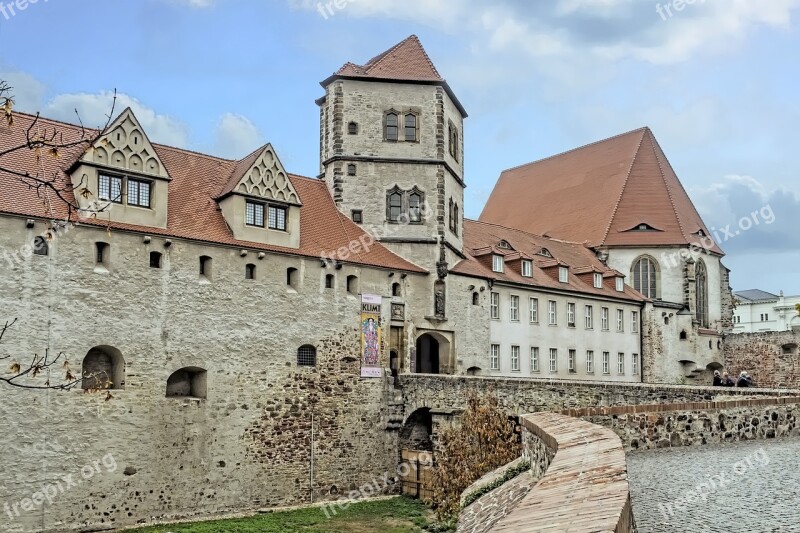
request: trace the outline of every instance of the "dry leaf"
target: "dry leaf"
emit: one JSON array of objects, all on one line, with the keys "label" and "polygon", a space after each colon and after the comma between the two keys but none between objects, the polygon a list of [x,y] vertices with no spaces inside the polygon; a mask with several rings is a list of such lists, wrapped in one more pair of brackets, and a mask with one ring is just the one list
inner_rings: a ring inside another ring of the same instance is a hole
[{"label": "dry leaf", "polygon": [[15,362],[11,364],[9,371],[12,373],[16,374],[20,372],[21,371],[21,367],[19,363]]}]

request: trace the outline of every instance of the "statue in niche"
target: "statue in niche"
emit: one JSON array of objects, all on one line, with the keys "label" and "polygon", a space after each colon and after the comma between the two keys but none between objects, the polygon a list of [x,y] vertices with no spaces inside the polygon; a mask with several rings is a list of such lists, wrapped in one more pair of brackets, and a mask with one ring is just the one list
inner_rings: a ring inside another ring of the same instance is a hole
[{"label": "statue in niche", "polygon": [[437,318],[445,318],[445,284],[441,281],[437,281],[434,285],[434,313]]},{"label": "statue in niche", "polygon": [[437,275],[440,280],[444,279],[448,274],[448,264],[446,260],[444,244],[440,248],[440,258],[436,265],[437,271]]}]

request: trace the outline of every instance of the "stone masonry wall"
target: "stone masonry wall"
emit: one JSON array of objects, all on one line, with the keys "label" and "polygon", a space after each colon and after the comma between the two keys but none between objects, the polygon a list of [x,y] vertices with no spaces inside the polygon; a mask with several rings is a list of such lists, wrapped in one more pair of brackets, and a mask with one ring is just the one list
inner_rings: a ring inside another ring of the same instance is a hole
[{"label": "stone masonry wall", "polygon": [[766,439],[800,435],[796,417],[800,414],[800,397],[785,397],[683,404],[572,410],[565,412],[572,416],[578,416],[590,422],[610,428],[618,435],[627,451],[710,444],[745,440]]},{"label": "stone masonry wall", "polygon": [[735,378],[742,370],[748,372],[754,380],[757,385],[768,387],[799,387],[800,383],[800,332],[775,332],[740,333],[726,335],[723,345],[724,368]]}]

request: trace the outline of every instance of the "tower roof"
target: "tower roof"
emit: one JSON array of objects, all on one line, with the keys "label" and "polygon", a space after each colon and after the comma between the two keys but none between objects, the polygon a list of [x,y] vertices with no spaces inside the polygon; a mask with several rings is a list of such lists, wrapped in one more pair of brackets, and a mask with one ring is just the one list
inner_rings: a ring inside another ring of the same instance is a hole
[{"label": "tower roof", "polygon": [[479,219],[553,237],[583,242],[593,246],[641,246],[694,244],[715,253],[724,254],[709,232],[650,129],[645,127],[538,161],[503,171]]},{"label": "tower roof", "polygon": [[321,83],[323,87],[327,86],[330,82],[336,79],[358,79],[391,82],[400,82],[442,85],[465,118],[468,115],[453,93],[446,81],[439,73],[416,35],[411,35],[382,53],[374,57],[362,65],[351,62],[347,62],[331,76]]}]

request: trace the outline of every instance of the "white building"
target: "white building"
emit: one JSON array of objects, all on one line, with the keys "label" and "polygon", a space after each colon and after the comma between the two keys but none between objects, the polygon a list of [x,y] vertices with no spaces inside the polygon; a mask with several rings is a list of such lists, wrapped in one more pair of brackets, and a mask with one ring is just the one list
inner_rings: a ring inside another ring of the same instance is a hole
[{"label": "white building", "polygon": [[800,295],[792,296],[785,296],[782,290],[779,295],[756,289],[733,293],[736,300],[736,309],[734,313],[734,333],[746,333],[768,331],[789,331],[793,329],[800,329],[800,317],[795,306],[800,303]]}]

